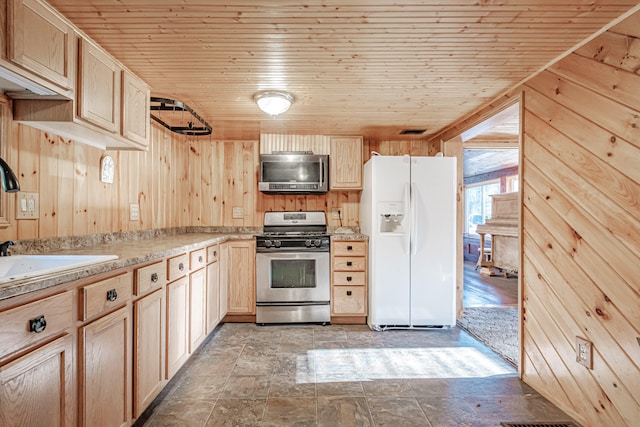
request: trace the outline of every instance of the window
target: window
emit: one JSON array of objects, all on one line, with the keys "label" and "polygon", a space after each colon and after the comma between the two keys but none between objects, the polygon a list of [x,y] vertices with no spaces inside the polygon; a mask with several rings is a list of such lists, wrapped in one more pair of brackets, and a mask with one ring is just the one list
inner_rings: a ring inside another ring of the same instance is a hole
[{"label": "window", "polygon": [[510,176],[506,177],[506,192],[515,192],[519,191],[519,179],[518,175],[512,175],[514,176]]},{"label": "window", "polygon": [[471,234],[476,234],[476,227],[480,224],[484,224],[486,219],[491,217],[491,199],[490,195],[500,193],[500,183],[497,179],[496,181],[486,182],[477,185],[469,186],[465,189],[465,232]]}]

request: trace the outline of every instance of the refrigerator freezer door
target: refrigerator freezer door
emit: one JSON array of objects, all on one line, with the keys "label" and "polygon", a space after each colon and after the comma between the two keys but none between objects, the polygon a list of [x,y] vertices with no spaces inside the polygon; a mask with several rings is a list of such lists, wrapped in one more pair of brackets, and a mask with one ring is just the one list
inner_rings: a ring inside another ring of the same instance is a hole
[{"label": "refrigerator freezer door", "polygon": [[456,214],[455,207],[456,159],[445,157],[413,157],[411,168],[412,196],[415,209],[412,233],[412,253],[410,265],[411,275],[411,326],[455,326],[455,226]]},{"label": "refrigerator freezer door", "polygon": [[[364,181],[361,209],[363,232],[369,235],[369,308],[368,324],[374,329],[382,325],[409,325],[410,271],[408,247],[409,232],[411,225],[409,212],[403,213],[403,224],[394,231],[384,226],[385,216],[381,210],[394,206],[402,210],[408,210],[408,200],[404,200],[408,195],[406,189],[409,183],[409,157],[389,156],[373,157],[365,166]],[[392,214],[399,214],[395,209]]]}]

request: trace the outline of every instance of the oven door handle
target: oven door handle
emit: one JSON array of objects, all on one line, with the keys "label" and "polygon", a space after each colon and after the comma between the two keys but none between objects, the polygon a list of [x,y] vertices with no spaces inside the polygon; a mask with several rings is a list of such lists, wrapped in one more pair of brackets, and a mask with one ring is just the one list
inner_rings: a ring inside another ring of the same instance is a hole
[{"label": "oven door handle", "polygon": [[303,301],[301,302],[297,301],[292,302],[256,302],[256,306],[302,306],[323,305],[330,304],[330,301]]}]

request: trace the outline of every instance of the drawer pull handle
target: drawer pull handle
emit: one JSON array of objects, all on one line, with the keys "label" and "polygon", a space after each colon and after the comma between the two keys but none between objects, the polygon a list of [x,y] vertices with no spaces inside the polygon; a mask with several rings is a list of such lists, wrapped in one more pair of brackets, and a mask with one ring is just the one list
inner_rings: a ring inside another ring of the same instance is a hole
[{"label": "drawer pull handle", "polygon": [[178,268],[181,271],[185,270],[184,269],[184,265],[183,263],[179,263]]},{"label": "drawer pull handle", "polygon": [[107,291],[106,296],[107,300],[112,302],[116,300],[118,296],[117,293],[116,289],[112,289]]},{"label": "drawer pull handle", "polygon": [[351,276],[347,276],[346,279],[349,283],[350,282],[352,281],[352,277]]},{"label": "drawer pull handle", "polygon": [[158,275],[157,273],[152,273],[151,277],[151,281],[155,283],[156,282],[159,280]]},{"label": "drawer pull handle", "polygon": [[347,261],[347,266],[351,267],[353,265],[352,261]]},{"label": "drawer pull handle", "polygon": [[353,246],[349,245],[348,244],[347,249],[348,251],[352,251],[353,250]]},{"label": "drawer pull handle", "polygon": [[201,256],[198,257],[198,262],[201,263],[203,262],[203,257]]},{"label": "drawer pull handle", "polygon": [[217,257],[217,252],[215,249],[213,252],[213,256],[216,257]]},{"label": "drawer pull handle", "polygon": [[351,296],[352,295],[352,291],[346,291],[347,296]]},{"label": "drawer pull handle", "polygon": [[30,330],[30,332],[39,333],[43,332],[46,328],[47,324],[44,314],[40,316],[33,319],[29,320]]}]

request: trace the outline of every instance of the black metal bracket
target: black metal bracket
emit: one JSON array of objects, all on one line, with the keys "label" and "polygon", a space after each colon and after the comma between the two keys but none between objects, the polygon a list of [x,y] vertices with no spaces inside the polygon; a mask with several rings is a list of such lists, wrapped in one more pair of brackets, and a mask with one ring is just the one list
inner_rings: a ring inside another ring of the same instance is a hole
[{"label": "black metal bracket", "polygon": [[[212,127],[192,109],[187,105],[181,102],[166,98],[154,97],[150,97],[151,104],[149,109],[152,111],[164,111],[179,112],[183,111],[187,112],[202,125],[200,126],[194,126],[193,120],[188,121],[187,126],[174,126],[170,125],[158,117],[151,113],[150,117],[163,126],[173,132],[185,135],[202,136],[210,135],[212,132]],[[160,103],[155,105],[152,103]]]}]

